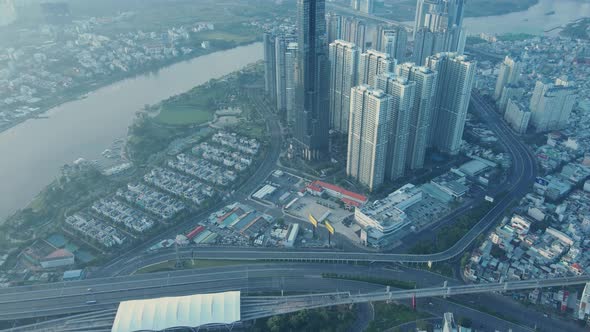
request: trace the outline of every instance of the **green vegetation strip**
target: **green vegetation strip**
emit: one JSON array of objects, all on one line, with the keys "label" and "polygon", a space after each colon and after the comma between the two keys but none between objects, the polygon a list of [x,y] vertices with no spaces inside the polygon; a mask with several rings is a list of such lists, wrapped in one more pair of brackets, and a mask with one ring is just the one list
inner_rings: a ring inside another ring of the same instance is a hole
[{"label": "green vegetation strip", "polygon": [[375,318],[369,325],[366,330],[368,332],[374,332],[387,330],[393,327],[401,325],[409,322],[418,321],[432,317],[428,314],[423,312],[417,312],[406,306],[392,303],[379,302],[374,304]]},{"label": "green vegetation strip", "polygon": [[290,314],[274,316],[267,319],[260,319],[255,322],[253,326],[246,330],[253,332],[285,332],[308,331],[333,332],[348,331],[352,325],[356,318],[356,312],[346,305],[310,310],[305,310]]},{"label": "green vegetation strip", "polygon": [[489,202],[484,202],[479,205],[467,213],[458,218],[457,221],[450,225],[444,227],[437,233],[435,241],[425,241],[412,248],[410,252],[412,254],[430,254],[444,251],[450,248],[468,233],[490,210],[492,206]]},{"label": "green vegetation strip", "polygon": [[416,288],[416,282],[408,282],[399,280],[383,278],[372,277],[368,276],[348,275],[342,275],[334,273],[322,273],[322,278],[335,279],[350,280],[370,283],[383,285],[401,289],[412,289]]}]

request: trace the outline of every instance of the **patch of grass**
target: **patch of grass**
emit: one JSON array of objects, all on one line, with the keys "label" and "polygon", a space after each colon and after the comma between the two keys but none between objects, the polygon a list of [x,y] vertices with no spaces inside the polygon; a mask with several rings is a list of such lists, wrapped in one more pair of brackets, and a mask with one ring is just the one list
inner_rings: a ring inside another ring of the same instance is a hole
[{"label": "patch of grass", "polygon": [[341,305],[339,306],[309,310],[304,310],[284,315],[273,316],[267,319],[258,319],[248,331],[255,332],[285,332],[308,331],[335,332],[345,331],[349,330],[356,317],[355,310],[351,310],[351,306]]},{"label": "patch of grass", "polygon": [[238,43],[243,43],[252,42],[256,41],[257,37],[254,33],[251,34],[237,33],[238,29],[236,32],[223,31],[215,30],[213,31],[207,31],[199,34],[199,37],[207,40],[214,39],[226,41],[230,41]]},{"label": "patch of grass", "polygon": [[479,37],[475,36],[468,36],[466,40],[466,45],[470,46],[484,43],[487,43],[487,41]]},{"label": "patch of grass", "polygon": [[372,332],[383,331],[402,324],[431,317],[429,314],[415,311],[406,306],[397,304],[389,304],[384,302],[374,303],[375,316],[375,320],[370,323],[366,330],[368,332]]},{"label": "patch of grass", "polygon": [[172,108],[172,107],[163,109],[155,118],[155,120],[163,124],[172,125],[197,125],[204,124],[208,122],[213,120],[214,116],[211,112],[195,109],[188,107],[183,107],[180,106]]},{"label": "patch of grass", "polygon": [[412,289],[416,288],[416,282],[409,282],[393,279],[380,278],[367,276],[349,275],[341,275],[334,273],[323,273],[321,278],[337,279],[358,281],[389,286],[396,288],[405,289]]},{"label": "patch of grass", "polygon": [[458,220],[452,224],[444,227],[438,232],[434,241],[425,241],[413,247],[409,252],[413,254],[431,254],[444,251],[450,248],[468,233],[492,207],[491,203],[485,202],[458,218]]},{"label": "patch of grass", "polygon": [[[255,261],[248,261],[226,260],[202,260],[197,259],[184,261],[181,263],[183,264],[182,269],[192,269],[207,268],[229,266],[251,264],[260,264],[263,262]],[[176,270],[176,261],[172,260],[144,267],[136,271],[135,274],[141,274],[159,272],[169,271]]]}]

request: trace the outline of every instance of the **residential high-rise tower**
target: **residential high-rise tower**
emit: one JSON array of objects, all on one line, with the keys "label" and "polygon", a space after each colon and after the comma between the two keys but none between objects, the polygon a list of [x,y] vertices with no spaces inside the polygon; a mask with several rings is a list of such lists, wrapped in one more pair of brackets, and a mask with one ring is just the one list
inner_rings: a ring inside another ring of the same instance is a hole
[{"label": "residential high-rise tower", "polygon": [[329,45],[329,52],[331,69],[330,74],[330,122],[331,128],[340,133],[345,134],[348,132],[348,121],[350,109],[350,95],[352,87],[356,85],[358,71],[359,49],[355,44],[341,40],[337,40]]},{"label": "residential high-rise tower", "polygon": [[499,100],[502,95],[504,87],[510,84],[516,84],[520,80],[521,70],[521,63],[518,58],[513,58],[509,56],[506,56],[504,62],[501,64],[499,73],[496,84],[494,95],[494,100]]},{"label": "residential high-rise tower", "polygon": [[473,87],[476,68],[476,62],[471,60],[466,56],[455,53],[441,53],[427,58],[427,66],[432,70],[438,72],[438,79],[432,119],[430,134],[430,144],[443,152],[455,155],[459,153],[466,120],[466,117]]},{"label": "residential high-rise tower", "polygon": [[410,117],[414,103],[416,84],[402,77],[397,76],[390,72],[377,75],[376,82],[377,88],[382,90],[391,96],[392,104],[392,113],[389,123],[389,139],[386,163],[386,177],[391,180],[397,180],[405,175],[409,136],[410,124]]},{"label": "residential high-rise tower", "polygon": [[391,58],[395,59],[399,63],[404,62],[406,57],[407,45],[408,38],[406,29],[400,26],[388,29],[383,29],[381,33],[382,33],[380,51],[389,54]]},{"label": "residential high-rise tower", "polygon": [[395,60],[391,58],[388,54],[374,50],[368,50],[360,55],[359,67],[358,82],[360,84],[367,84],[375,88],[376,76],[379,74],[393,71],[395,66]]},{"label": "residential high-rise tower", "polygon": [[576,102],[576,90],[573,86],[565,85],[559,85],[551,83],[539,81],[536,84],[530,104],[531,116],[531,122],[537,132],[542,132],[546,131],[563,129],[567,126],[571,113]]},{"label": "residential high-rise tower", "polygon": [[389,125],[392,108],[391,97],[381,90],[374,89],[367,85],[362,85],[353,88],[351,94],[350,119],[347,160],[346,173],[373,191],[384,182],[389,133]]},{"label": "residential high-rise tower", "polygon": [[433,71],[429,68],[421,66],[417,66],[412,63],[405,63],[400,65],[396,66],[396,75],[403,78],[416,83],[416,90],[413,105],[410,113],[409,128],[408,145],[406,161],[407,168],[413,170],[419,169],[424,167],[425,156],[428,145],[429,132],[431,128],[431,121],[433,114],[433,105],[436,92],[438,73]]}]

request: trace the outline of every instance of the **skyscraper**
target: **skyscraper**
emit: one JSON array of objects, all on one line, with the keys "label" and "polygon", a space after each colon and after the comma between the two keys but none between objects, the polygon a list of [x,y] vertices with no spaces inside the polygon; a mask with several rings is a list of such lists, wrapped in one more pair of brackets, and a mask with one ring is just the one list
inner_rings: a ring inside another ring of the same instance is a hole
[{"label": "skyscraper", "polygon": [[501,98],[504,87],[510,84],[516,84],[520,80],[521,70],[521,63],[518,58],[513,58],[509,56],[506,56],[504,62],[501,64],[499,73],[496,84],[494,95],[494,99],[498,100]]},{"label": "skyscraper", "polygon": [[430,12],[442,11],[442,0],[417,0],[417,5],[415,18],[414,31],[414,38],[416,38],[416,34],[418,30],[424,26],[425,16]]},{"label": "skyscraper", "polygon": [[342,26],[341,39],[348,41],[353,43],[359,47],[361,51],[365,51],[366,47],[366,31],[367,27],[365,22],[351,17],[347,17],[343,19]]},{"label": "skyscraper", "polygon": [[296,80],[297,73],[296,72],[296,61],[298,53],[298,44],[295,42],[290,42],[287,46],[285,58],[286,82],[286,93],[287,97],[286,104],[286,118],[288,123],[291,124],[295,123],[296,101],[296,91],[297,87]]},{"label": "skyscraper", "polygon": [[414,58],[416,63],[420,64],[424,64],[425,58],[440,52],[455,52],[462,54],[464,50],[466,38],[466,34],[462,26],[464,14],[464,6],[465,0],[418,0],[414,34],[415,43],[414,48]]},{"label": "skyscraper", "polygon": [[338,15],[334,13],[328,13],[326,18],[327,26],[327,34],[328,38],[327,42],[330,43],[334,42],[335,40],[342,39],[342,34],[343,20],[342,16]]},{"label": "skyscraper", "polygon": [[361,5],[361,0],[351,0],[351,8],[358,11],[359,9],[360,11]]},{"label": "skyscraper", "polygon": [[366,186],[372,191],[384,182],[387,152],[389,135],[388,136],[390,118],[392,109],[391,98],[381,90],[374,89],[367,85],[362,85],[353,88],[351,93],[350,120],[348,143],[347,165],[346,170],[347,174]]},{"label": "skyscraper", "polygon": [[276,86],[276,99],[277,109],[280,114],[285,115],[287,110],[287,69],[286,64],[287,46],[288,42],[287,38],[283,35],[276,36],[275,47],[275,52],[276,80],[275,78]]},{"label": "skyscraper", "polygon": [[420,27],[415,33],[414,45],[413,54],[413,60],[416,64],[420,65],[424,65],[428,56],[441,52],[443,49],[443,40],[442,33],[438,32],[433,32],[425,27]]},{"label": "skyscraper", "polygon": [[506,110],[508,105],[509,100],[514,99],[518,99],[524,95],[524,89],[522,86],[513,84],[508,84],[502,88],[502,93],[500,99],[497,103],[499,112],[503,114]]},{"label": "skyscraper", "polygon": [[389,54],[391,58],[395,59],[399,63],[405,61],[407,46],[408,37],[405,28],[399,26],[394,28],[386,29],[382,29],[381,46],[380,51]]},{"label": "skyscraper", "polygon": [[303,158],[309,160],[328,158],[329,138],[328,134],[329,128],[329,75],[330,71],[328,57],[328,46],[326,40],[325,0],[297,0],[297,20],[298,32],[297,83],[296,102],[297,108],[296,112],[295,139]]},{"label": "skyscraper", "polygon": [[367,14],[372,14],[374,11],[374,0],[361,0],[360,4],[360,8],[359,11],[360,11]]},{"label": "skyscraper", "polygon": [[519,102],[516,102],[511,99],[508,102],[504,118],[511,126],[517,133],[522,134],[526,133],[532,115],[529,109]]},{"label": "skyscraper", "polygon": [[539,81],[536,84],[530,104],[530,108],[532,113],[531,118],[531,122],[537,132],[541,132],[553,130],[558,130],[567,127],[570,116],[577,99],[576,90],[573,86],[558,85]]},{"label": "skyscraper", "polygon": [[407,168],[413,170],[419,169],[424,167],[425,156],[428,145],[428,140],[433,110],[433,106],[436,90],[438,74],[426,67],[417,66],[412,63],[406,63],[396,66],[396,75],[416,83],[416,88],[415,97],[410,116],[409,129],[408,145],[406,161]]},{"label": "skyscraper", "polygon": [[263,34],[264,57],[265,87],[265,91],[268,97],[274,102],[276,99],[276,48],[276,42],[274,34],[267,32]]},{"label": "skyscraper", "polygon": [[387,156],[386,161],[386,177],[392,180],[397,180],[405,175],[409,136],[410,122],[410,117],[414,103],[415,95],[416,83],[409,81],[390,72],[377,75],[377,88],[382,90],[391,96],[392,104],[391,118],[389,121],[389,139]]},{"label": "skyscraper", "polygon": [[330,75],[330,120],[331,128],[340,133],[346,134],[348,131],[348,120],[350,109],[350,95],[352,87],[356,85],[358,71],[359,51],[355,44],[341,40],[338,40],[330,44],[329,51],[331,68]]},{"label": "skyscraper", "polygon": [[372,87],[376,87],[376,76],[379,74],[393,71],[395,66],[395,60],[390,57],[389,54],[372,50],[367,50],[366,52],[361,54],[359,64],[358,84],[367,84]]},{"label": "skyscraper", "polygon": [[432,117],[430,142],[432,146],[437,147],[440,151],[454,155],[459,153],[465,125],[466,117],[474,81],[476,66],[476,62],[470,60],[467,56],[459,55],[456,53],[440,53],[427,59],[427,66],[432,70],[438,72],[438,78],[434,108],[434,116]]}]

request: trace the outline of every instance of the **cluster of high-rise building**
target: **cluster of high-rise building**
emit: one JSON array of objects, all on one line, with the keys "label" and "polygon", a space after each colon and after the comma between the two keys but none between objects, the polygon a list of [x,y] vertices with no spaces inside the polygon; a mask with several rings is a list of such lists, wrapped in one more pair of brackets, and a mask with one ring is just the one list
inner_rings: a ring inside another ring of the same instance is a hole
[{"label": "cluster of high-rise building", "polygon": [[524,103],[523,99],[525,92],[521,79],[523,65],[520,57],[506,56],[505,60],[501,63],[493,96],[497,102],[499,111],[504,114],[504,118],[517,133],[525,134],[530,126],[534,126],[536,132],[543,132],[564,129],[567,125],[570,116],[577,99],[576,90],[567,79],[558,78],[555,82],[545,81],[537,81],[528,105]]},{"label": "cluster of high-rise building", "polygon": [[375,0],[351,0],[351,8],[357,11],[367,14],[372,14],[374,11],[374,6]]},{"label": "cluster of high-rise building", "polygon": [[386,180],[397,180],[405,176],[407,171],[423,168],[427,149],[431,147],[452,155],[459,153],[475,71],[475,63],[461,54],[459,44],[464,2],[457,0],[426,1],[420,0],[417,15],[420,25],[436,23],[454,41],[447,47],[428,51],[418,63],[408,62],[408,32],[403,26],[378,25],[374,40],[366,42],[366,24],[361,20],[339,16],[331,13],[325,16],[325,0],[297,0],[297,32],[288,36],[265,34],[265,86],[267,94],[277,103],[277,108],[293,125],[293,149],[305,160],[325,159],[329,157],[330,133],[335,137],[347,137],[347,174],[372,190],[380,186]]},{"label": "cluster of high-rise building", "polygon": [[416,14],[414,30],[414,62],[418,64],[425,64],[426,57],[442,52],[454,52],[463,53],[466,39],[466,32],[462,27],[466,0],[418,0]]},{"label": "cluster of high-rise building", "polygon": [[[432,147],[454,156],[459,153],[475,71],[475,63],[465,56],[454,53],[440,53],[427,59],[427,66],[419,66],[408,62],[398,65],[392,70],[370,72],[374,79],[368,80],[353,88],[351,94],[348,140],[347,174],[372,190],[378,187],[387,179],[394,181],[406,175],[407,170],[415,170],[423,167],[427,148]],[[371,67],[378,67],[375,63]]]}]

